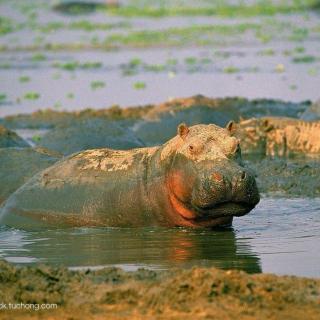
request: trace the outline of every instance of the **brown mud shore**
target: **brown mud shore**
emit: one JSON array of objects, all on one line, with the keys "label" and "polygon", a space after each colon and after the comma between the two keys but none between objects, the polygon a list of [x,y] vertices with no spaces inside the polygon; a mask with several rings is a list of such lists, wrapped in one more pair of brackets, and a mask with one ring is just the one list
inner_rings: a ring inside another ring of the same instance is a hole
[{"label": "brown mud shore", "polygon": [[155,271],[143,269],[133,272],[126,272],[117,268],[106,268],[99,270],[72,271],[62,267],[37,266],[33,267],[16,267],[4,261],[0,261],[0,303],[7,304],[11,303],[36,304],[57,304],[57,308],[48,310],[29,311],[23,310],[0,310],[0,319],[319,319],[320,309],[320,279],[313,279],[290,276],[278,276],[270,274],[256,274],[250,275],[242,271],[225,271],[217,269],[194,268],[189,270]]}]

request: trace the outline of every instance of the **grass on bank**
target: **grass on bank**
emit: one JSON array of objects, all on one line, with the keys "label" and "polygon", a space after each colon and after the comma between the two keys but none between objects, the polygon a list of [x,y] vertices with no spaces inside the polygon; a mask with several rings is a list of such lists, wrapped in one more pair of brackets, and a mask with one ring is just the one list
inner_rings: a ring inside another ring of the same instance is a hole
[{"label": "grass on bank", "polygon": [[317,1],[313,0],[295,0],[290,3],[285,3],[282,0],[278,5],[267,0],[264,0],[254,4],[246,5],[231,5],[226,3],[209,7],[200,7],[202,6],[194,7],[180,6],[175,7],[171,6],[157,6],[147,5],[142,7],[130,5],[113,8],[106,8],[106,13],[114,15],[128,17],[155,17],[178,16],[211,16],[234,17],[248,17],[264,15],[271,16],[278,14],[288,14],[306,11],[314,9],[317,5]]}]

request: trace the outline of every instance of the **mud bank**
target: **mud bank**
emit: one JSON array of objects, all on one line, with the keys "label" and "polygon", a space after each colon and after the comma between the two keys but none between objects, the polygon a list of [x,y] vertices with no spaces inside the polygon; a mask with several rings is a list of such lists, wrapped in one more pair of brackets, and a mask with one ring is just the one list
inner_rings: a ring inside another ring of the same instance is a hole
[{"label": "mud bank", "polygon": [[287,276],[277,276],[270,274],[260,274],[250,275],[240,271],[224,271],[217,269],[194,268],[190,270],[177,270],[162,272],[143,269],[133,272],[128,272],[115,268],[106,268],[95,271],[90,270],[72,271],[65,268],[56,268],[44,266],[32,267],[16,267],[6,262],[0,261],[0,302],[5,303],[41,304],[46,303],[57,304],[58,308],[47,311],[26,311],[0,310],[1,319],[81,319],[195,319],[317,319],[320,311],[320,280]]},{"label": "mud bank", "polygon": [[[0,124],[10,129],[36,129],[43,128],[50,129],[59,126],[69,126],[75,124],[77,121],[90,119],[117,120],[126,125],[132,125],[139,121],[137,131],[142,136],[149,136],[151,129],[154,137],[153,141],[149,138],[149,143],[162,143],[169,137],[175,134],[175,128],[180,122],[185,121],[189,125],[201,123],[214,123],[223,127],[230,119],[237,121],[242,117],[246,118],[267,116],[271,115],[276,116],[283,116],[297,118],[311,106],[311,101],[306,101],[299,103],[286,102],[279,100],[262,99],[250,100],[243,98],[209,98],[201,95],[197,95],[187,98],[181,98],[159,104],[153,104],[141,106],[121,107],[117,105],[104,109],[97,110],[89,109],[74,112],[62,111],[57,111],[49,109],[37,111],[31,114],[21,114],[5,117],[0,120]],[[164,129],[172,129],[164,135]]]},{"label": "mud bank", "polygon": [[320,163],[319,158],[290,159],[282,158],[266,158],[259,161],[256,160],[252,161],[247,161],[247,166],[255,172],[257,179],[258,188],[263,195],[272,197],[283,196],[288,198],[293,197],[320,197]]}]

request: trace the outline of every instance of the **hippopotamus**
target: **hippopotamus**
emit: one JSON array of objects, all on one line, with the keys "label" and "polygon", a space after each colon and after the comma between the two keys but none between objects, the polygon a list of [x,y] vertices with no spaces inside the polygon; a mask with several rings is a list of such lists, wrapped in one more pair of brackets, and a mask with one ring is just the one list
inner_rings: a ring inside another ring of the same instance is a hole
[{"label": "hippopotamus", "polygon": [[29,147],[29,144],[14,132],[0,125],[0,148],[17,147],[23,148],[28,147]]},{"label": "hippopotamus", "polygon": [[206,125],[200,124],[189,127],[185,124],[180,124],[177,129],[177,135],[161,146],[128,150],[96,149],[79,152],[66,158],[37,174],[10,196],[1,209],[0,223],[24,229],[30,228],[76,226],[100,226],[123,227],[158,226],[212,227],[231,225],[234,216],[242,216],[251,211],[259,201],[259,193],[253,172],[243,166],[239,141],[233,134],[235,124],[231,121],[225,129],[212,124]]},{"label": "hippopotamus", "polygon": [[79,120],[69,126],[65,126],[57,127],[44,135],[37,144],[39,146],[62,153],[64,155],[69,155],[76,152],[89,149],[106,147],[116,149],[128,149],[145,146],[142,141],[135,137],[134,133],[129,128],[124,128],[116,122],[107,121],[103,119],[86,119],[84,120]]},{"label": "hippopotamus", "polygon": [[61,155],[43,148],[22,148],[12,147],[10,148],[0,148],[0,204],[6,200],[9,196],[38,172],[52,165],[60,159]]},{"label": "hippopotamus", "polygon": [[311,155],[320,155],[320,143],[319,139],[320,129],[320,121],[304,121],[299,119],[284,117],[263,117],[261,118],[253,118],[245,120],[242,119],[235,128],[235,136],[241,140],[241,147],[243,154],[251,154],[265,156],[281,156],[302,155],[306,156]]}]

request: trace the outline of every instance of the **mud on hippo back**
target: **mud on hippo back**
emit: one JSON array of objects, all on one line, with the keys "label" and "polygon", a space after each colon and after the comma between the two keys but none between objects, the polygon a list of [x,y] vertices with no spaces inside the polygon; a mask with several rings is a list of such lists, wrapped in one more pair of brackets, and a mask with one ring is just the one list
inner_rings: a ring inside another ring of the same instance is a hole
[{"label": "mud on hippo back", "polygon": [[189,128],[184,124],[179,125],[177,135],[161,146],[150,148],[139,148],[125,151],[106,149],[89,150],[72,155],[39,173],[13,194],[5,203],[0,214],[0,223],[21,228],[35,228],[53,226],[57,227],[72,226],[173,226],[210,227],[222,225],[230,225],[234,216],[241,216],[252,210],[259,201],[259,194],[253,174],[243,166],[238,138],[231,136],[235,126],[231,121],[225,129],[212,124],[208,125],[196,125]]}]

